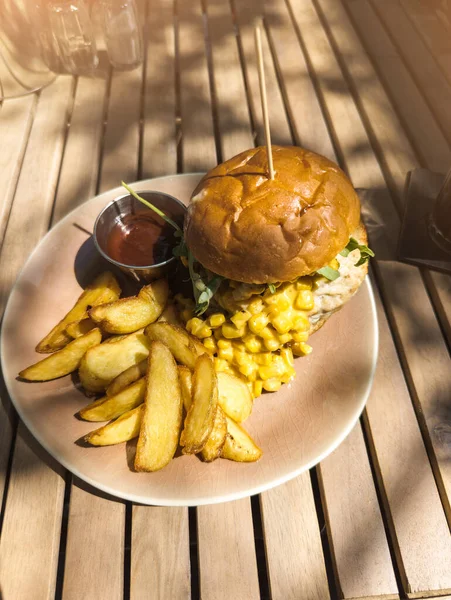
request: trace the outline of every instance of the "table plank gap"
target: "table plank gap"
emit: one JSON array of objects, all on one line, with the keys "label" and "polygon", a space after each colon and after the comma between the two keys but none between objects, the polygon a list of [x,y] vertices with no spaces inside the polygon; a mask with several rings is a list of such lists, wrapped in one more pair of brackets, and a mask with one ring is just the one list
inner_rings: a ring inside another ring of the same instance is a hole
[{"label": "table plank gap", "polygon": [[186,508],[138,506],[134,505],[132,511],[131,579],[130,600],[139,600],[144,597],[153,600],[164,600],[168,598],[187,599],[191,598],[188,512]]},{"label": "table plank gap", "polygon": [[[384,229],[384,239],[371,242],[379,255],[378,246],[381,250],[380,257],[391,258],[387,248],[393,248],[393,239],[397,238],[397,227],[398,219],[388,194],[384,191],[385,183],[377,161],[368,148],[364,156],[353,153],[353,149],[358,142],[362,148],[367,148],[369,144],[357,110],[352,101],[346,94],[346,83],[338,78],[334,83],[333,89],[329,89],[325,83],[329,73],[341,73],[331,51],[324,33],[317,24],[317,18],[309,5],[299,6],[299,2],[292,2],[299,27],[306,39],[306,45],[332,119],[339,135],[339,140],[346,156],[351,177],[357,187],[379,189],[371,204],[384,212],[385,218],[376,221],[395,228],[393,235]],[[428,313],[426,334],[433,327],[434,343],[437,347],[441,359],[442,377],[446,378],[445,372],[449,372],[449,359],[435,316],[424,289],[419,272],[405,265],[379,261],[378,264],[384,286],[385,294],[396,315],[396,325],[404,315],[395,308],[400,306],[399,299],[392,299],[396,288],[400,291],[399,283],[409,276],[411,289],[415,289],[414,308],[417,313],[414,319],[416,323],[425,323],[419,313],[426,309]],[[429,393],[422,397],[421,407],[432,419],[435,406]],[[443,479],[449,482],[448,463],[442,459],[441,466]],[[405,329],[402,341],[405,347],[410,337],[409,333]],[[410,360],[418,345],[410,345]],[[419,589],[427,589],[429,582],[419,583]],[[417,368],[415,372],[416,377],[420,377],[421,370]],[[443,389],[443,399],[447,392]],[[407,287],[402,285],[403,291]],[[430,587],[434,588],[433,581]]]},{"label": "table plank gap", "polygon": [[2,583],[2,593],[5,598],[31,598],[50,599],[54,597],[55,592],[64,490],[64,469],[40,447],[21,423],[18,427],[0,544],[0,579]]},{"label": "table plank gap", "polygon": [[451,100],[451,85],[438,67],[423,41],[416,32],[400,6],[399,0],[369,0],[386,29],[393,43],[398,50],[401,56],[434,115],[447,140],[451,143],[451,115],[449,111],[449,107]]},{"label": "table plank gap", "polygon": [[450,161],[450,147],[434,116],[430,110],[415,82],[373,8],[367,0],[349,1],[345,2],[345,8],[358,36],[370,59],[397,113],[421,163],[434,170],[440,171],[448,168]]},{"label": "table plank gap", "polygon": [[175,57],[174,11],[172,0],[166,0],[160,3],[158,9],[150,7],[147,17],[147,26],[149,33],[147,42],[145,84],[143,132],[141,167],[142,179],[175,173],[177,168],[176,124]]},{"label": "table plank gap", "polygon": [[309,473],[306,472],[287,483],[261,494],[261,503],[265,543],[272,600],[285,600],[303,598],[303,600],[324,600],[330,597],[328,581],[323,554],[315,504]]},{"label": "table plank gap", "polygon": [[[242,67],[248,91],[247,95],[252,117],[253,129],[255,133],[255,143],[260,146],[266,143],[263,126],[259,85],[254,37],[254,26],[263,16],[261,2],[251,2],[240,0],[232,0],[236,16],[236,23],[239,33],[238,37],[242,51]],[[262,34],[262,41],[269,114],[272,144],[289,145],[293,143],[292,134],[277,76],[272,54],[268,41],[267,31],[263,27]]]},{"label": "table plank gap", "polygon": [[77,600],[81,598],[95,598],[99,600],[113,600],[123,598],[123,571],[125,503],[99,492],[75,478],[72,484],[69,511],[65,565],[62,600]]},{"label": "table plank gap", "polygon": [[197,513],[200,576],[200,586],[201,598],[205,600],[213,599],[218,600],[233,598],[259,599],[260,595],[254,541],[251,508],[249,498],[215,505],[198,506]]}]

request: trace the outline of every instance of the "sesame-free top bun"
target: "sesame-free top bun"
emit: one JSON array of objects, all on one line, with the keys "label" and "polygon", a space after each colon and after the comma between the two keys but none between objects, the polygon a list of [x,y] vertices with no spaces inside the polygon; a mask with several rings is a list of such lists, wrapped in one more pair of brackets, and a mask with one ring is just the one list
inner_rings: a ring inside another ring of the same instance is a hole
[{"label": "sesame-free top bun", "polygon": [[250,149],[217,166],[205,175],[194,191],[185,221],[185,240],[194,257],[212,272],[237,281],[259,284],[291,280],[318,270],[331,261],[347,244],[352,233],[360,223],[360,202],[349,180],[336,164],[322,156],[298,147],[272,146],[275,180],[269,180],[266,146]]}]

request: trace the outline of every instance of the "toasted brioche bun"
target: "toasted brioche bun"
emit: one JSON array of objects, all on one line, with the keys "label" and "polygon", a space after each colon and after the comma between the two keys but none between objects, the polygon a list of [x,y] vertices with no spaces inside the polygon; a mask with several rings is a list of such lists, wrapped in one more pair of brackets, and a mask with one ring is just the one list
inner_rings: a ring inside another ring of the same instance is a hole
[{"label": "toasted brioche bun", "polygon": [[269,180],[266,147],[250,149],[219,165],[204,176],[194,191],[185,221],[185,240],[195,258],[212,272],[237,281],[259,284],[290,280],[312,273],[329,263],[346,245],[360,221],[360,202],[350,181],[337,165],[321,155],[296,147],[272,146],[275,180]]}]

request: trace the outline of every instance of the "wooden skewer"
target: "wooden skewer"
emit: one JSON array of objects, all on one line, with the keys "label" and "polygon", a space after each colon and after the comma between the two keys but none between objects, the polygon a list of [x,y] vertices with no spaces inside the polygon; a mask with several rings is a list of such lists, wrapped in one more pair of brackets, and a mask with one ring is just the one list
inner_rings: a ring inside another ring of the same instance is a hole
[{"label": "wooden skewer", "polygon": [[257,57],[257,62],[259,78],[260,94],[261,98],[262,110],[264,128],[268,159],[269,175],[271,180],[274,180],[274,172],[269,121],[267,97],[264,68],[262,46],[260,25],[255,25],[255,41]]}]

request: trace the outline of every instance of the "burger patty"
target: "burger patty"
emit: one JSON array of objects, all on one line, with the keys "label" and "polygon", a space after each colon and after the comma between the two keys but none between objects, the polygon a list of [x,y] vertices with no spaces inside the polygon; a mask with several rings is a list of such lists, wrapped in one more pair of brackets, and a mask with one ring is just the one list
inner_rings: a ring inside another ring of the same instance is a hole
[{"label": "burger patty", "polygon": [[[325,279],[321,279],[317,284],[317,288],[313,291],[315,306],[314,310],[310,313],[309,318],[311,325],[309,332],[311,334],[318,330],[331,315],[342,307],[356,292],[362,283],[367,273],[368,269],[367,262],[360,266],[355,266],[360,257],[360,253],[357,248],[346,256],[338,255],[340,277],[332,281]],[[367,244],[367,235],[364,227],[361,223],[352,235],[360,244]]]}]

